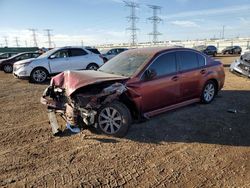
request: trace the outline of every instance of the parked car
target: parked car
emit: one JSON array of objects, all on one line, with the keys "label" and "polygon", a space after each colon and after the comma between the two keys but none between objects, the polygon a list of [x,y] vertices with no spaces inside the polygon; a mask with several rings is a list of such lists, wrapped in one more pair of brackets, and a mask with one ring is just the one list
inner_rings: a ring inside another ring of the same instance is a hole
[{"label": "parked car", "polygon": [[130,125],[134,120],[147,119],[161,113],[197,102],[202,102],[206,104],[211,102],[224,85],[225,75],[222,63],[193,49],[177,48],[145,48],[141,49],[130,50],[120,54],[109,61],[96,71],[66,71],[52,78],[50,86],[44,92],[41,102],[47,106],[53,133],[59,135],[60,130],[55,117],[58,112],[66,118],[67,123],[74,127],[80,124],[81,120],[87,125],[92,125],[108,135],[121,137],[125,135]]},{"label": "parked car", "polygon": [[62,72],[66,70],[81,70],[88,69],[95,70],[99,68],[103,64],[103,60],[100,56],[96,54],[91,52],[85,48],[79,47],[63,47],[61,48],[56,48],[49,51],[43,54],[39,58],[30,61],[22,62],[15,63],[14,68],[14,76],[21,78],[29,78],[32,82],[41,83],[45,81],[50,76]]},{"label": "parked car", "polygon": [[239,46],[230,46],[228,47],[227,47],[224,49],[222,51],[223,54],[241,54],[242,50],[243,49]]},{"label": "parked car", "polygon": [[211,45],[207,46],[203,45],[199,46],[197,46],[193,48],[207,55],[211,55],[215,57],[217,55],[218,51],[216,47]]},{"label": "parked car", "polygon": [[0,60],[3,59],[7,59],[14,55],[18,54],[14,52],[9,52],[7,53],[1,53],[0,56]]},{"label": "parked car", "polygon": [[86,47],[86,49],[96,54],[101,54],[99,50],[96,48],[90,47]]},{"label": "parked car", "polygon": [[236,60],[230,65],[230,69],[229,70],[234,73],[236,73],[241,75],[246,76],[250,78],[250,51],[245,52],[243,55],[241,55],[240,59]]},{"label": "parked car", "polygon": [[113,48],[115,49],[111,49],[107,51],[104,51],[102,54],[104,62],[106,62],[117,55],[129,49],[125,48]]},{"label": "parked car", "polygon": [[13,64],[18,61],[32,58],[37,58],[40,54],[41,53],[33,52],[26,52],[24,53],[20,53],[7,59],[1,60],[0,61],[0,70],[2,70],[6,73],[12,73],[13,71]]}]

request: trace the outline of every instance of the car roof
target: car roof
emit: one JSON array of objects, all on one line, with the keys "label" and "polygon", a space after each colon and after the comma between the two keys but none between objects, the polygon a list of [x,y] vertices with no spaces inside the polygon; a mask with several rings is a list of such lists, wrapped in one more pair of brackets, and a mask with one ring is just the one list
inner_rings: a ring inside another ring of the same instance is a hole
[{"label": "car roof", "polygon": [[178,50],[185,50],[196,51],[196,50],[188,48],[178,47],[148,47],[146,48],[142,48],[132,49],[125,52],[128,53],[133,52],[141,53],[145,54],[152,55],[163,52],[167,51]]}]

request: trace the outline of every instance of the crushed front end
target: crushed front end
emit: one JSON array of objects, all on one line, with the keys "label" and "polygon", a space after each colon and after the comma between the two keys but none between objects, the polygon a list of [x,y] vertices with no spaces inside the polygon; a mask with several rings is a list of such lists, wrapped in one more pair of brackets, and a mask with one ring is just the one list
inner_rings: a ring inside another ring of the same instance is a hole
[{"label": "crushed front end", "polygon": [[97,128],[96,116],[99,110],[102,106],[115,100],[122,94],[127,90],[124,84],[118,82],[112,81],[108,81],[95,84],[88,85],[84,87],[78,89],[73,93],[71,95],[67,95],[66,89],[53,85],[49,86],[44,92],[41,98],[41,103],[47,106],[48,111],[48,115],[53,134],[55,135],[63,131],[62,128],[59,127],[56,116],[59,115],[69,124],[72,126],[79,126],[79,121],[81,121],[86,125],[91,125]]},{"label": "crushed front end", "polygon": [[240,59],[241,60],[237,60],[233,62],[230,66],[230,70],[231,72],[239,74],[247,77],[250,78],[250,62]]}]

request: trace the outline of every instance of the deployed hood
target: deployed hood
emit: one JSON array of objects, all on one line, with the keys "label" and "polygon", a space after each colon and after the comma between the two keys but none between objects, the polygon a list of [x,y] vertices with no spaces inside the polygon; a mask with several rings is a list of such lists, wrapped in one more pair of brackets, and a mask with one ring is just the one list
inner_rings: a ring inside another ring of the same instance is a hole
[{"label": "deployed hood", "polygon": [[66,95],[69,96],[78,89],[85,86],[93,84],[100,83],[105,81],[120,80],[125,80],[129,78],[127,77],[121,76],[119,75],[111,74],[99,71],[90,70],[87,70],[83,71],[66,71],[62,73],[59,74],[51,79],[51,84],[52,86],[56,86],[62,88],[66,90]]},{"label": "deployed hood", "polygon": [[15,62],[15,65],[17,65],[29,63],[35,59],[37,58],[29,58],[31,59],[27,59]]}]

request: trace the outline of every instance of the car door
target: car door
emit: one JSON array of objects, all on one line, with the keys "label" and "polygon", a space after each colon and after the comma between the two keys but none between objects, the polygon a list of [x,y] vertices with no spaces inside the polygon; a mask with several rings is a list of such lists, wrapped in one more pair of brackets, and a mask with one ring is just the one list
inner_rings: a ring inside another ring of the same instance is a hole
[{"label": "car door", "polygon": [[48,58],[49,68],[50,66],[51,73],[57,73],[62,72],[66,70],[69,70],[70,66],[69,61],[69,53],[68,49],[62,49],[57,51]]},{"label": "car door", "polygon": [[85,69],[88,64],[90,63],[89,56],[89,55],[84,49],[80,48],[73,48],[69,50],[70,53],[69,54],[70,58],[69,56],[69,69],[72,70],[80,70]]},{"label": "car door", "polygon": [[190,100],[195,98],[200,97],[200,91],[202,86],[201,83],[203,83],[206,75],[206,66],[205,68],[206,61],[204,56],[195,52],[191,51],[178,51],[176,54],[177,60],[180,70],[180,87],[181,97],[180,99],[183,103],[183,101]]},{"label": "car door", "polygon": [[[177,103],[180,95],[180,89],[179,78],[177,70],[176,57],[174,52],[170,52],[158,56],[146,70],[142,76],[140,85],[138,93],[142,94],[141,95],[142,101],[142,109],[143,113],[149,112],[167,106]],[[154,72],[155,75],[151,78],[147,78],[148,72]]]}]

